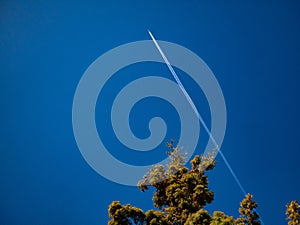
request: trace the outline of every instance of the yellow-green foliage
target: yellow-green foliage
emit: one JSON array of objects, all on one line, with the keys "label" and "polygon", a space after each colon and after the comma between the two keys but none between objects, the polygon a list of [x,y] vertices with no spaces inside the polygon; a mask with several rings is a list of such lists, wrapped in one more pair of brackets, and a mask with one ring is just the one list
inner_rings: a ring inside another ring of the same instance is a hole
[{"label": "yellow-green foliage", "polygon": [[[153,203],[157,210],[151,209],[144,213],[142,210],[128,204],[123,206],[117,201],[113,202],[109,207],[109,217],[112,219],[107,223],[110,225],[261,225],[258,213],[256,212],[257,204],[253,199],[253,195],[247,194],[240,204],[240,217],[236,219],[220,211],[215,211],[212,216],[205,210],[205,206],[213,201],[215,195],[208,189],[208,178],[205,173],[208,170],[212,170],[215,166],[214,154],[203,156],[195,156],[191,162],[191,169],[184,167],[185,161],[185,153],[182,153],[182,148],[174,147],[172,142],[166,144],[170,149],[169,155],[170,163],[165,167],[162,165],[155,165],[143,178],[138,184],[140,190],[144,192],[150,188],[154,189]],[[287,207],[288,225],[300,225],[300,208],[297,202],[293,201]]]},{"label": "yellow-green foliage", "polygon": [[259,215],[255,212],[256,207],[257,209],[257,204],[254,200],[253,202],[253,197],[251,194],[247,194],[240,204],[240,208],[239,210],[240,214],[240,218],[237,219],[237,224],[241,224],[241,225],[245,224],[250,225],[260,225],[261,223],[259,219]]},{"label": "yellow-green foliage", "polygon": [[286,206],[287,208],[286,213],[287,215],[288,225],[300,225],[300,207],[297,201],[293,201],[291,202]]}]

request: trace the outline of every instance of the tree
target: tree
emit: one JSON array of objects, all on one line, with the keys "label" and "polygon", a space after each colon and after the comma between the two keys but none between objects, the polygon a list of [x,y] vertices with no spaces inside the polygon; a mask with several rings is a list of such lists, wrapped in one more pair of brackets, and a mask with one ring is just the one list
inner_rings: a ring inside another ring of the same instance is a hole
[{"label": "tree", "polygon": [[138,208],[132,206],[128,204],[122,207],[119,201],[114,201],[109,207],[109,216],[113,219],[107,224],[112,225],[119,225],[123,224],[134,225],[132,224],[138,225],[142,225],[144,224],[145,216],[142,210]]},{"label": "tree", "polygon": [[288,225],[300,225],[300,207],[297,201],[293,201],[288,204],[287,203],[286,209],[287,207],[286,213],[287,215]]},{"label": "tree", "polygon": [[213,215],[210,225],[230,225],[235,224],[235,221],[232,216],[228,216],[223,213],[224,212],[219,211],[215,211],[213,214]]},{"label": "tree", "polygon": [[258,225],[262,224],[261,223],[259,219],[259,216],[255,210],[257,208],[257,204],[254,200],[253,202],[253,197],[251,194],[247,194],[240,204],[240,208],[241,207],[239,210],[240,214],[240,218],[237,219],[237,224]]},{"label": "tree", "polygon": [[[153,200],[156,210],[151,209],[144,213],[141,209],[132,206],[128,204],[123,206],[117,201],[113,202],[109,207],[109,215],[111,219],[108,223],[110,225],[260,225],[259,217],[255,210],[258,204],[253,201],[253,195],[247,194],[245,198],[241,203],[240,216],[237,220],[220,211],[215,211],[212,216],[205,210],[205,206],[214,200],[214,193],[208,189],[208,178],[205,173],[214,168],[216,164],[213,155],[203,156],[195,156],[191,162],[191,169],[184,166],[185,162],[185,153],[172,141],[166,145],[171,149],[168,153],[170,161],[166,168],[162,165],[155,165],[150,170],[138,184],[139,189],[143,192],[151,188],[155,189]],[[295,225],[300,223],[291,223],[290,225]],[[299,207],[298,210],[298,222],[299,222]]]}]

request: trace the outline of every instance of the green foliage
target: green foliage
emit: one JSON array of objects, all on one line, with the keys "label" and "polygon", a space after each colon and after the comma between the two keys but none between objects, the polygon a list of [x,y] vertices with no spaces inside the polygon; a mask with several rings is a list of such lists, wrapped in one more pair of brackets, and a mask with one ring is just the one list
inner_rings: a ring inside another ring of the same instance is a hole
[{"label": "green foliage", "polygon": [[210,225],[234,225],[235,223],[235,221],[232,216],[228,216],[223,213],[224,212],[219,211],[215,211],[213,214],[212,219]]},{"label": "green foliage", "polygon": [[146,190],[151,186],[159,188],[162,184],[163,186],[165,180],[171,177],[177,173],[178,171],[183,169],[186,161],[185,157],[187,153],[183,152],[182,154],[182,148],[177,147],[179,146],[174,147],[173,145],[173,141],[169,142],[171,143],[167,143],[167,145],[171,151],[167,152],[170,161],[167,165],[167,168],[160,164],[158,165],[154,165],[150,170],[143,178],[144,179],[138,182],[138,186],[143,193]]},{"label": "green foliage", "polygon": [[[163,165],[154,165],[138,184],[139,189],[143,192],[150,188],[154,188],[153,202],[157,210],[148,210],[145,214],[141,209],[128,205],[122,206],[119,201],[114,201],[109,207],[109,216],[111,219],[107,225],[261,225],[258,213],[256,212],[257,204],[253,199],[253,195],[247,194],[240,204],[240,217],[235,220],[232,216],[229,216],[220,211],[215,211],[212,216],[205,210],[205,206],[213,201],[215,195],[208,189],[208,178],[204,172],[211,170],[215,167],[214,153],[206,156],[195,156],[191,162],[191,169],[184,166],[186,153],[182,153],[182,149],[177,146],[173,147],[173,141],[167,144],[170,150],[168,154],[170,161],[165,168]],[[287,207],[288,225],[300,225],[300,208],[297,202],[293,200]]]},{"label": "green foliage", "polygon": [[260,225],[261,223],[259,217],[259,216],[255,211],[256,207],[257,209],[257,203],[251,199],[253,199],[253,197],[252,195],[248,193],[245,198],[244,198],[240,204],[240,208],[239,210],[240,214],[240,218],[237,219],[237,224],[257,225]]},{"label": "green foliage", "polygon": [[[215,163],[211,158],[206,158],[197,156],[191,161],[193,169],[191,170],[183,166],[185,159],[184,155],[180,153],[182,149],[177,146],[174,147],[172,142],[167,144],[171,151],[168,154],[171,162],[167,166],[166,170],[163,165],[155,165],[150,171],[148,175],[144,176],[144,179],[138,183],[139,188],[143,191],[147,190],[151,186],[156,189],[155,193],[153,197],[154,206],[164,211],[168,220],[177,223],[181,223],[185,221],[191,213],[196,213],[198,210],[203,209],[206,204],[213,201],[214,195],[208,188],[208,179],[201,167],[201,163],[204,162],[208,165],[207,169],[212,169]],[[212,165],[208,164],[209,159]]]},{"label": "green foliage", "polygon": [[291,202],[286,206],[287,208],[286,213],[287,215],[288,225],[300,225],[300,207],[297,201],[293,201]]},{"label": "green foliage", "polygon": [[156,210],[149,210],[145,213],[140,209],[132,206],[128,204],[124,206],[120,205],[120,201],[115,201],[113,202],[112,202],[108,209],[109,215],[109,216],[113,219],[108,222],[108,225],[146,225],[144,224],[151,225],[172,225],[172,223],[167,220],[163,212]]},{"label": "green foliage", "polygon": [[199,225],[197,224],[206,225],[210,225],[211,223],[211,217],[207,211],[202,209],[201,209],[195,213],[191,214],[188,218],[184,225]]},{"label": "green foliage", "polygon": [[112,220],[108,222],[108,225],[142,225],[144,224],[145,216],[142,210],[138,208],[132,206],[128,204],[124,206],[121,206],[119,201],[114,201],[109,207],[108,211],[109,215],[112,219]]},{"label": "green foliage", "polygon": [[146,219],[145,221],[147,225],[172,225],[172,223],[166,219],[166,218],[163,212],[156,210],[150,210],[145,213]]}]

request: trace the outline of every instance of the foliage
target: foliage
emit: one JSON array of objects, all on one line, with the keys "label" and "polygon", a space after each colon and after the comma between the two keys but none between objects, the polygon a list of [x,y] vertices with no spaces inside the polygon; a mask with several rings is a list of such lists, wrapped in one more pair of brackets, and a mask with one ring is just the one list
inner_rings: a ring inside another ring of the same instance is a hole
[{"label": "foliage", "polygon": [[300,207],[297,201],[293,201],[291,202],[286,206],[287,208],[286,213],[287,215],[288,225],[300,225]]},{"label": "foliage", "polygon": [[144,224],[145,216],[142,210],[138,208],[132,206],[128,204],[124,206],[121,206],[119,201],[114,201],[109,207],[109,216],[113,219],[107,223],[109,224],[107,225],[117,225],[126,224],[131,225],[135,224],[136,225],[140,225]]},{"label": "foliage", "polygon": [[[166,170],[163,165],[154,166],[150,171],[148,175],[144,176],[144,179],[138,183],[138,185],[142,192],[153,186],[156,190],[153,198],[154,206],[164,211],[166,215],[167,220],[175,223],[182,224],[186,221],[189,215],[198,211],[198,210],[203,209],[206,204],[212,202],[214,197],[213,193],[208,188],[208,179],[202,170],[199,169],[202,161],[207,161],[210,159],[197,156],[192,160],[192,171],[183,166],[184,162],[184,156],[180,154],[181,148],[174,147],[172,142],[167,144],[170,149],[169,156],[171,162],[167,166]],[[212,169],[215,163],[212,159],[211,164],[207,169]]]},{"label": "foliage", "polygon": [[224,212],[219,211],[215,211],[213,214],[212,219],[210,225],[231,225],[235,224],[235,221],[232,216],[228,216],[223,213]]},{"label": "foliage", "polygon": [[211,217],[207,211],[203,209],[201,209],[197,211],[197,212],[190,215],[184,224],[187,225],[193,225],[197,224],[206,225],[210,225],[211,223]]},{"label": "foliage", "polygon": [[[144,213],[141,209],[132,206],[128,204],[123,206],[117,201],[113,202],[109,207],[109,217],[112,219],[107,223],[110,225],[261,225],[258,213],[256,212],[257,204],[253,199],[253,195],[247,194],[240,204],[240,216],[236,219],[220,211],[215,211],[212,216],[205,210],[205,206],[214,200],[214,193],[208,189],[208,178],[205,173],[215,167],[216,163],[214,159],[214,155],[200,156],[195,156],[191,162],[191,169],[184,166],[186,153],[182,153],[182,148],[173,145],[173,141],[167,144],[170,150],[168,154],[170,161],[165,168],[163,165],[154,165],[138,184],[139,189],[143,192],[150,188],[154,188],[153,202],[157,210],[151,209]],[[300,225],[300,208],[297,202],[293,201],[287,207],[288,225]]]},{"label": "foliage", "polygon": [[241,207],[239,210],[240,214],[240,218],[237,219],[237,224],[258,225],[262,224],[261,223],[259,219],[259,216],[255,210],[257,207],[257,203],[251,199],[253,199],[253,197],[251,194],[247,194],[240,204],[240,208]]}]

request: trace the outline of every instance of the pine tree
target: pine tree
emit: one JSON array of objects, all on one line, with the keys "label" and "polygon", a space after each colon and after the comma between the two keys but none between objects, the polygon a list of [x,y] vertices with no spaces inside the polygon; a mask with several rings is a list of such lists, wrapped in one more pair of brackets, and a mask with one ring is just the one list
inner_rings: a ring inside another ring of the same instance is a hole
[{"label": "pine tree", "polygon": [[260,225],[261,223],[259,219],[259,216],[255,210],[257,208],[257,204],[254,200],[253,202],[253,197],[252,195],[248,193],[245,198],[244,198],[240,204],[240,208],[241,207],[239,210],[240,214],[240,218],[237,219],[237,224],[240,225],[240,224],[242,225],[246,224],[247,225]]},{"label": "pine tree", "polygon": [[287,208],[286,213],[287,215],[288,225],[300,225],[300,207],[297,201],[293,201],[286,205]]},{"label": "pine tree", "polygon": [[[205,206],[214,200],[214,193],[208,189],[208,178],[205,172],[213,169],[216,164],[213,155],[203,156],[195,156],[191,162],[191,169],[185,167],[185,153],[172,141],[166,145],[171,149],[168,153],[170,162],[166,167],[159,165],[154,166],[150,170],[138,184],[139,189],[143,192],[151,188],[155,189],[153,200],[156,210],[152,209],[144,213],[141,209],[134,207],[129,204],[122,206],[119,201],[112,202],[108,211],[111,219],[107,225],[261,225],[258,213],[256,212],[257,204],[253,199],[252,194],[247,194],[240,204],[240,217],[236,219],[220,211],[216,211],[211,215],[205,210]],[[288,216],[288,225],[300,225],[300,206],[296,201],[292,201],[287,207],[286,213]]]}]

